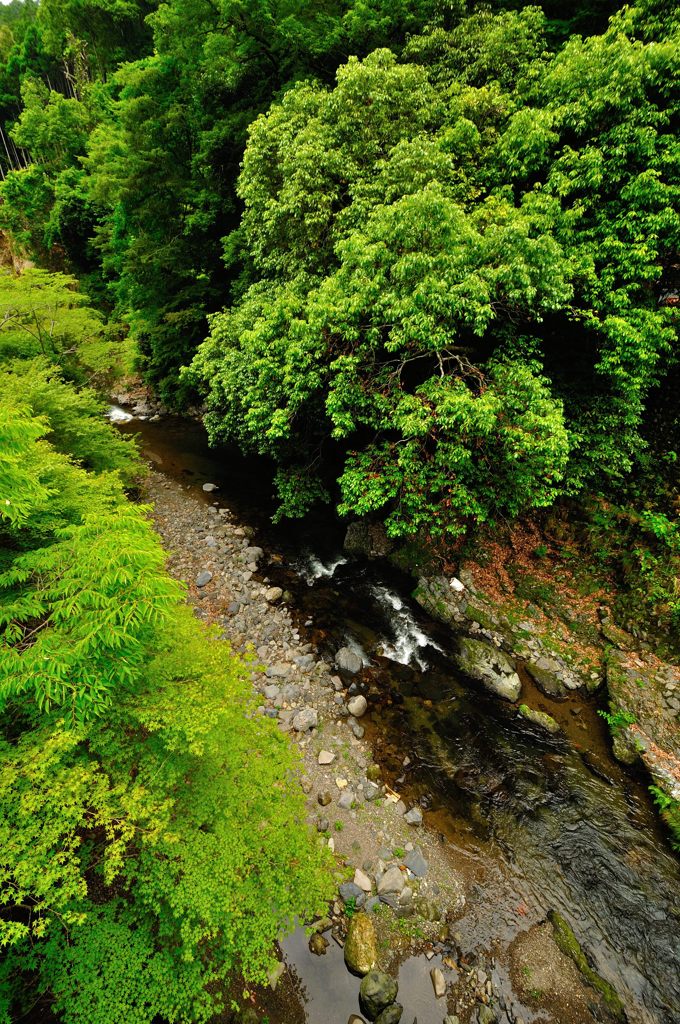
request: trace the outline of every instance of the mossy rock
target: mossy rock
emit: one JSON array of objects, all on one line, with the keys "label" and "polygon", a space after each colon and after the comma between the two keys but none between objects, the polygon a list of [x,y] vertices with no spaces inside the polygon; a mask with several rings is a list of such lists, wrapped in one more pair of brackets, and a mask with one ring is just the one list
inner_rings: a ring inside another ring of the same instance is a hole
[{"label": "mossy rock", "polygon": [[375,968],[377,961],[377,941],[374,923],[366,913],[357,913],[352,918],[350,922],[344,949],[344,957],[346,965],[351,972],[360,976],[366,975]]},{"label": "mossy rock", "polygon": [[559,733],[561,729],[557,721],[553,718],[548,713],[533,709],[522,703],[519,707],[519,712],[522,717],[550,733],[555,734]]},{"label": "mossy rock", "polygon": [[563,917],[557,911],[550,911],[547,916],[553,928],[555,941],[561,951],[572,959],[587,983],[601,995],[609,1011],[618,1021],[626,1022],[626,1017],[624,1005],[614,988],[591,967],[572,929]]}]

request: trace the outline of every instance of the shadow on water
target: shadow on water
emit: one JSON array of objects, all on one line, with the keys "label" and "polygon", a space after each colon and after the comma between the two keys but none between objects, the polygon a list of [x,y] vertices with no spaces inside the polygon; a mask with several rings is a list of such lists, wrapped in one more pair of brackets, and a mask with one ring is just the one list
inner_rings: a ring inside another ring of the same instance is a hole
[{"label": "shadow on water", "polygon": [[[206,480],[220,484],[219,499],[257,529],[260,541],[275,558],[267,570],[271,578],[293,592],[299,622],[313,621],[307,632],[329,659],[342,644],[355,648],[370,666],[363,675],[378,703],[370,733],[376,755],[396,783],[430,807],[430,822],[440,829],[467,880],[470,899],[456,927],[464,950],[500,948],[555,908],[566,917],[599,973],[614,986],[624,1001],[631,1024],[677,1024],[680,1019],[680,869],[657,824],[645,787],[612,760],[602,723],[586,702],[550,702],[524,681],[524,699],[551,712],[563,726],[561,735],[550,736],[520,718],[513,707],[490,697],[456,672],[446,654],[454,640],[448,631],[422,614],[409,600],[410,581],[387,566],[346,559],[341,550],[342,527],[332,514],[274,530],[268,519],[272,509],[269,466],[208,449],[202,428],[190,423],[165,420],[159,424],[128,422],[120,429],[140,432],[145,452],[159,469],[198,491]],[[340,963],[337,971],[315,963],[299,935],[287,941],[287,956],[297,970],[309,1024],[326,1021],[329,998],[341,1020],[347,1007],[355,1013],[356,984]],[[405,776],[402,764],[405,752],[413,759]]]}]

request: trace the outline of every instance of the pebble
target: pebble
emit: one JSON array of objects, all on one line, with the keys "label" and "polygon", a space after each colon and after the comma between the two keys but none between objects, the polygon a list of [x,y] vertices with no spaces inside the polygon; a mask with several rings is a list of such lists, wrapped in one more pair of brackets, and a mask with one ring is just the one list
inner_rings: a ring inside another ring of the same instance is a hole
[{"label": "pebble", "polygon": [[335,753],[325,750],[320,750],[318,757],[318,765],[329,765],[334,761],[336,756]]},{"label": "pebble", "polygon": [[203,570],[197,574],[195,581],[197,587],[201,588],[207,585],[211,581],[213,577],[213,573],[208,570]]},{"label": "pebble", "polygon": [[414,807],[404,814],[404,819],[409,825],[416,826],[422,825],[423,817],[421,810],[416,807]]}]

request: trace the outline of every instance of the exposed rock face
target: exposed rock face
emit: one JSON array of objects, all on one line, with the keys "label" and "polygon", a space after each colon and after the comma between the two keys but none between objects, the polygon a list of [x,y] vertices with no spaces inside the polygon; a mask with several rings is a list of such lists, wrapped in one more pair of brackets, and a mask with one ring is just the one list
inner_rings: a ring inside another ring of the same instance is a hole
[{"label": "exposed rock face", "polygon": [[451,583],[461,583],[457,578],[453,581],[443,576],[421,577],[414,595],[415,599],[429,614],[460,632],[472,637],[486,640],[517,658],[526,662],[528,671],[540,689],[549,696],[563,697],[570,691],[583,687],[590,690],[598,687],[602,680],[600,673],[568,661],[568,651],[565,645],[565,656],[555,653],[554,637],[545,637],[530,619],[517,620],[488,596],[475,589],[469,573],[461,569],[460,575],[464,582],[463,590]]},{"label": "exposed rock face", "polygon": [[377,944],[375,928],[372,919],[365,913],[356,913],[350,920],[347,937],[344,948],[344,959],[349,970],[358,975],[367,975],[375,967],[377,960]]},{"label": "exposed rock face", "polygon": [[366,520],[360,520],[349,524],[344,541],[344,548],[349,554],[363,556],[370,559],[383,558],[390,554],[394,547],[394,542],[388,538],[383,525],[379,523],[372,523]]},{"label": "exposed rock face", "polygon": [[359,1000],[362,1011],[369,1020],[374,1021],[382,1011],[395,1002],[398,991],[397,981],[380,971],[371,970],[361,981]]},{"label": "exposed rock face", "polygon": [[680,669],[662,662],[652,656],[613,648],[607,652],[606,663],[610,710],[614,720],[612,727],[613,752],[616,758],[627,765],[641,761],[650,773],[656,785],[674,799],[680,800],[680,731],[678,724],[680,701]]},{"label": "exposed rock face", "polygon": [[515,701],[520,697],[521,683],[511,659],[497,648],[483,641],[462,637],[459,642],[459,648],[456,658],[456,662],[463,672],[475,679],[481,681],[488,690],[510,701]]}]

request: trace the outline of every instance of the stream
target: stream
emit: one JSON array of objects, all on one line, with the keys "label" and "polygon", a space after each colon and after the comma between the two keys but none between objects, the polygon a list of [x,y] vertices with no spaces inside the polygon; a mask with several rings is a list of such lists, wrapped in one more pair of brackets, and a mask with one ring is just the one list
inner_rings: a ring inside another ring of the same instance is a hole
[{"label": "stream", "polygon": [[[624,1003],[630,1024],[677,1024],[680,1020],[680,868],[652,809],[644,778],[637,778],[612,760],[606,730],[592,698],[573,697],[561,702],[548,701],[523,675],[523,700],[547,708],[563,728],[555,737],[522,720],[511,705],[489,696],[459,674],[447,656],[453,638],[446,628],[426,616],[409,598],[414,582],[384,563],[349,558],[342,551],[343,526],[330,511],[300,523],[271,526],[271,466],[224,451],[212,451],[199,424],[170,418],[157,422],[128,419],[122,409],[112,417],[123,432],[139,434],[143,452],[156,468],[199,494],[206,480],[220,485],[215,497],[257,532],[257,539],[271,560],[265,569],[270,580],[293,593],[292,609],[301,630],[329,662],[340,646],[351,646],[363,659],[371,687],[379,692],[379,711],[369,728],[375,759],[383,766],[385,777],[428,809],[427,822],[438,830],[465,878],[469,901],[455,925],[459,947],[470,954],[489,950],[496,958],[497,984],[512,1003],[513,985],[502,955],[513,940],[556,908],[568,921],[596,969],[615,988]],[[299,933],[284,944],[284,954],[295,975],[308,1024],[329,1022],[328,999],[333,1007],[332,1021],[346,1021],[342,957],[311,958]],[[442,1016],[419,1010],[416,980],[410,981],[408,960],[403,966],[402,988],[414,987],[402,1021],[411,1024],[414,1005],[419,1024],[441,1024]],[[546,1020],[523,1007],[524,1020]]]}]

